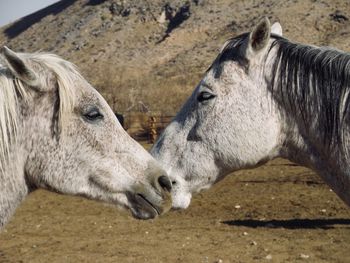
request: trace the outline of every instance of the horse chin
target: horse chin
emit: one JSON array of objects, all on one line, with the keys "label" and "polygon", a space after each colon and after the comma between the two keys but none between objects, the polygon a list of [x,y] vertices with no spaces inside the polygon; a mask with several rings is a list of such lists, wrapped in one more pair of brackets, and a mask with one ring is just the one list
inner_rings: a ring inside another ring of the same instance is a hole
[{"label": "horse chin", "polygon": [[182,210],[187,209],[190,204],[192,196],[192,194],[190,193],[173,193],[172,196],[173,201],[172,204],[172,209],[175,210]]}]

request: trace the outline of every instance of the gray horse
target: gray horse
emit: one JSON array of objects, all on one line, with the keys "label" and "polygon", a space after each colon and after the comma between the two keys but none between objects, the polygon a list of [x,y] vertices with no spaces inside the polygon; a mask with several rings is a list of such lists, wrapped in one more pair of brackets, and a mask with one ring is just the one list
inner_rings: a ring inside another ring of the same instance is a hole
[{"label": "gray horse", "polygon": [[350,113],[350,55],[334,49],[293,43],[282,37],[282,28],[278,22],[271,27],[268,19],[263,19],[252,31],[230,39],[224,46],[218,56],[183,107],[158,140],[150,153],[163,164],[173,182],[172,196],[174,208],[186,208],[189,204],[193,193],[207,188],[230,173],[240,169],[256,167],[276,157],[282,157],[315,170],[333,190],[346,204],[350,205],[350,157],[349,153]]},{"label": "gray horse", "polygon": [[54,55],[39,53],[34,54],[16,53],[4,46],[1,50],[0,79],[0,229],[7,222],[17,207],[28,194],[36,189],[41,188],[64,194],[77,195],[107,202],[130,209],[135,217],[145,219],[152,218],[168,210],[171,205],[170,191],[171,185],[166,173],[158,166],[152,156],[128,135],[118,122],[109,106],[101,96],[78,72],[74,65]]}]

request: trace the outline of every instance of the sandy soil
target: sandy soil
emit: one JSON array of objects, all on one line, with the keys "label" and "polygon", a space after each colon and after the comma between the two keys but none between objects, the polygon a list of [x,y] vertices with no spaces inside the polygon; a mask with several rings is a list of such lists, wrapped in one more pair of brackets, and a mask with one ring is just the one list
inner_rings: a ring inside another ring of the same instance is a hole
[{"label": "sandy soil", "polygon": [[18,210],[15,216],[0,236],[0,262],[211,262],[350,262],[350,211],[336,196],[313,172],[290,163],[286,160],[278,159],[257,169],[237,172],[224,180],[208,191],[196,195],[189,209],[185,211],[174,211],[155,220],[147,221],[139,221],[134,219],[127,213],[103,204],[74,197],[63,196],[43,191],[34,192]]}]

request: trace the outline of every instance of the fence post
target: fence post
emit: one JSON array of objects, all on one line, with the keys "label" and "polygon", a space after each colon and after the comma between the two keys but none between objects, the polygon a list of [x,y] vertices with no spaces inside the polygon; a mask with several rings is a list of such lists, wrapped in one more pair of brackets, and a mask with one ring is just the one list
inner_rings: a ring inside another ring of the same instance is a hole
[{"label": "fence post", "polygon": [[149,143],[152,144],[156,141],[157,137],[157,131],[156,122],[156,118],[154,116],[150,116],[149,119]]}]

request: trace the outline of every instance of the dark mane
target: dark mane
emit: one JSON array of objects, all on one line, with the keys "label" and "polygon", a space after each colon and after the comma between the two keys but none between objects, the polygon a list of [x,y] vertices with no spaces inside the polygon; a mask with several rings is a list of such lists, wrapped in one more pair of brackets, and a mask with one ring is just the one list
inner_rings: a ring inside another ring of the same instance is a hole
[{"label": "dark mane", "polygon": [[[272,85],[270,88],[272,93],[275,98],[279,98],[280,105],[286,109],[291,111],[292,114],[301,116],[304,122],[306,131],[312,122],[316,122],[317,128],[321,130],[322,138],[325,144],[328,146],[343,142],[343,131],[344,124],[349,122],[350,86],[350,54],[335,49],[324,47],[317,47],[293,43],[282,37],[271,33],[271,38],[274,40],[267,55],[276,47],[276,57],[272,69]],[[220,76],[222,64],[226,61],[238,61],[240,65],[249,69],[249,63],[239,49],[247,39],[250,33],[244,33],[236,37],[229,39],[221,51],[208,70],[213,69],[216,78]]]},{"label": "dark mane", "polygon": [[350,55],[346,53],[333,49],[324,47],[315,47],[293,43],[282,37],[276,37],[270,49],[270,53],[273,47],[277,48],[276,58],[272,70],[272,85],[271,89],[273,93],[277,93],[281,98],[280,103],[290,109],[294,115],[300,115],[304,122],[306,130],[315,120],[317,128],[321,130],[322,138],[324,142],[328,147],[338,143],[344,143],[343,138],[343,129],[344,125],[347,121],[349,114],[350,70]]}]

